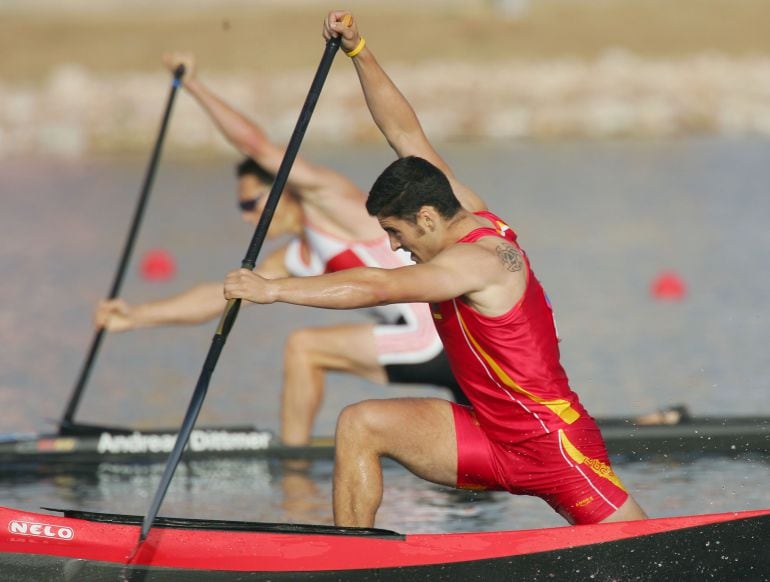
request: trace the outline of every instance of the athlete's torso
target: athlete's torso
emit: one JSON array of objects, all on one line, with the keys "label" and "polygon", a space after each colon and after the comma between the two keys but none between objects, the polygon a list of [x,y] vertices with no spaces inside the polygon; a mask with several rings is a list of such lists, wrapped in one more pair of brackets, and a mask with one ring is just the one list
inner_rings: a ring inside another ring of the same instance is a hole
[{"label": "athlete's torso", "polygon": [[490,220],[494,227],[476,229],[457,242],[470,244],[484,237],[493,236],[505,239],[519,251],[526,265],[527,282],[523,296],[511,310],[501,316],[491,317],[480,314],[459,298],[432,305],[434,321],[456,377],[472,404],[481,426],[490,437],[498,441],[514,443],[555,430],[582,417],[589,418],[569,384],[567,376],[561,365],[557,338],[552,311],[542,287],[532,271],[526,256],[517,243],[515,232],[493,213],[481,212],[476,214]]}]

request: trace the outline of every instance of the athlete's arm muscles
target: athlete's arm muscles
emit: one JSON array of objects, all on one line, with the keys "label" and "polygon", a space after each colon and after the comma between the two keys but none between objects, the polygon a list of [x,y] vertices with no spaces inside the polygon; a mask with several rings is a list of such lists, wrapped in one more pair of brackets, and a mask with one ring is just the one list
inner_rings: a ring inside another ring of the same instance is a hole
[{"label": "athlete's arm muscles", "polygon": [[[210,282],[196,285],[182,292],[165,298],[132,306],[122,299],[117,299],[102,301],[97,308],[95,315],[95,324],[113,333],[143,328],[174,325],[191,325],[203,323],[220,316],[226,304],[223,298],[223,287],[221,282]],[[288,273],[284,265],[285,246],[273,252],[255,270],[262,276],[271,278],[285,277]]]},{"label": "athlete's arm muscles", "polygon": [[477,194],[456,179],[450,167],[434,148],[426,136],[414,110],[407,100],[381,67],[371,52],[365,50],[353,60],[357,71],[367,105],[375,122],[391,146],[400,157],[417,156],[427,160],[443,171],[449,180],[454,192],[464,208],[473,212],[486,209],[486,204]]},{"label": "athlete's arm muscles", "polygon": [[[196,77],[185,79],[185,87],[206,112],[225,138],[239,151],[246,156],[250,157],[271,173],[277,174],[285,154],[285,147],[278,145],[271,141],[262,127],[229,104]],[[311,193],[315,190],[324,189],[328,181],[335,178],[328,175],[326,170],[309,163],[297,155],[287,180],[287,185],[301,195],[304,190]]]},{"label": "athlete's arm muscles", "polygon": [[470,245],[459,245],[442,253],[430,262],[394,269],[358,268],[312,277],[294,277],[270,280],[264,279],[244,269],[233,271],[226,276],[225,293],[226,298],[239,298],[258,303],[268,303],[279,302],[333,309],[351,309],[397,303],[420,302],[439,302],[484,289],[496,276],[499,266],[489,254]]},{"label": "athlete's arm muscles", "polygon": [[[163,300],[141,305],[136,308],[138,320],[144,323],[145,327],[150,326],[182,324],[197,324],[206,322],[220,316],[225,306],[223,299],[223,290],[221,282],[199,284],[187,291]],[[258,264],[254,272],[265,278],[276,278],[288,276],[284,261],[287,246],[282,246],[273,252]]]},{"label": "athlete's arm muscles", "polygon": [[222,300],[222,286],[218,283],[202,283],[178,294],[162,299],[133,306],[122,299],[117,299],[102,301],[98,306],[94,318],[97,326],[111,332],[127,331],[142,328],[169,325],[196,324],[213,318],[222,311],[225,304]]}]

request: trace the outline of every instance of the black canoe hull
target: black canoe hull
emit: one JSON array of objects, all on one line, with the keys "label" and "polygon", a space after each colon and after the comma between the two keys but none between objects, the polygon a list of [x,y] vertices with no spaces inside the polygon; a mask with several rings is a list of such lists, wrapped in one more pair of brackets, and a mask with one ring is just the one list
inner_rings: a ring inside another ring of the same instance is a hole
[{"label": "black canoe hull", "polygon": [[[103,463],[165,462],[175,442],[175,430],[144,431],[109,427],[87,427],[81,433],[19,436],[11,435],[0,436],[0,468],[12,469],[17,473],[27,470],[34,472],[76,468],[80,470]],[[598,421],[610,455],[621,456],[627,461],[643,461],[661,455],[703,453],[736,456],[749,454],[770,455],[770,417],[743,417],[709,418],[691,418],[677,425],[639,426],[627,419],[602,419]],[[333,458],[334,450],[332,437],[316,438],[306,447],[284,447],[272,432],[246,426],[201,428],[193,431],[184,458],[193,459],[232,457],[268,458]]]}]

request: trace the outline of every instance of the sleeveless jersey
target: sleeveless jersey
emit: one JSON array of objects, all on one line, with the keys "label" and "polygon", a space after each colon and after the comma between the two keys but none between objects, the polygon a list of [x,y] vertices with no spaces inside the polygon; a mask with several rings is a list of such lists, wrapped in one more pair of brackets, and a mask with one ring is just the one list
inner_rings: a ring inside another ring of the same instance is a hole
[{"label": "sleeveless jersey", "polygon": [[[313,276],[358,267],[397,268],[413,264],[409,255],[401,250],[393,252],[387,234],[369,241],[350,241],[328,233],[306,222],[304,226],[305,236],[310,252],[310,262],[304,261],[301,254],[301,239],[295,238],[289,244],[285,258],[285,267],[293,276]],[[409,303],[378,306],[367,309],[368,313],[380,324],[374,330],[379,362],[384,365],[421,363],[431,360],[441,352],[442,344],[432,324],[429,306],[421,303]]]},{"label": "sleeveless jersey", "polygon": [[466,304],[461,297],[432,305],[434,322],[447,352],[453,372],[472,405],[481,428],[494,440],[505,443],[516,443],[563,428],[581,418],[590,419],[569,385],[567,376],[561,364],[553,313],[542,287],[532,271],[527,257],[518,245],[516,233],[491,211],[475,213],[491,221],[495,227],[481,227],[467,234],[457,243],[471,243],[488,236],[503,238],[520,252],[527,269],[526,288],[522,297],[507,313],[494,317],[482,315]]}]

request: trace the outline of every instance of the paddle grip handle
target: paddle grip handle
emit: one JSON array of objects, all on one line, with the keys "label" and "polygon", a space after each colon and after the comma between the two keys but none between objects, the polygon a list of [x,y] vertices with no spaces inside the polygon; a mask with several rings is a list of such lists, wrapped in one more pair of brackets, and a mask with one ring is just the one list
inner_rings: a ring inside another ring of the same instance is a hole
[{"label": "paddle grip handle", "polygon": [[173,73],[173,77],[174,81],[173,80],[174,87],[180,87],[182,83],[182,78],[186,71],[185,65],[181,62],[175,69]]},{"label": "paddle grip handle", "polygon": [[240,308],[241,303],[241,299],[230,299],[227,303],[224,311],[221,317],[216,333],[218,335],[228,336],[230,331],[233,326]]}]

